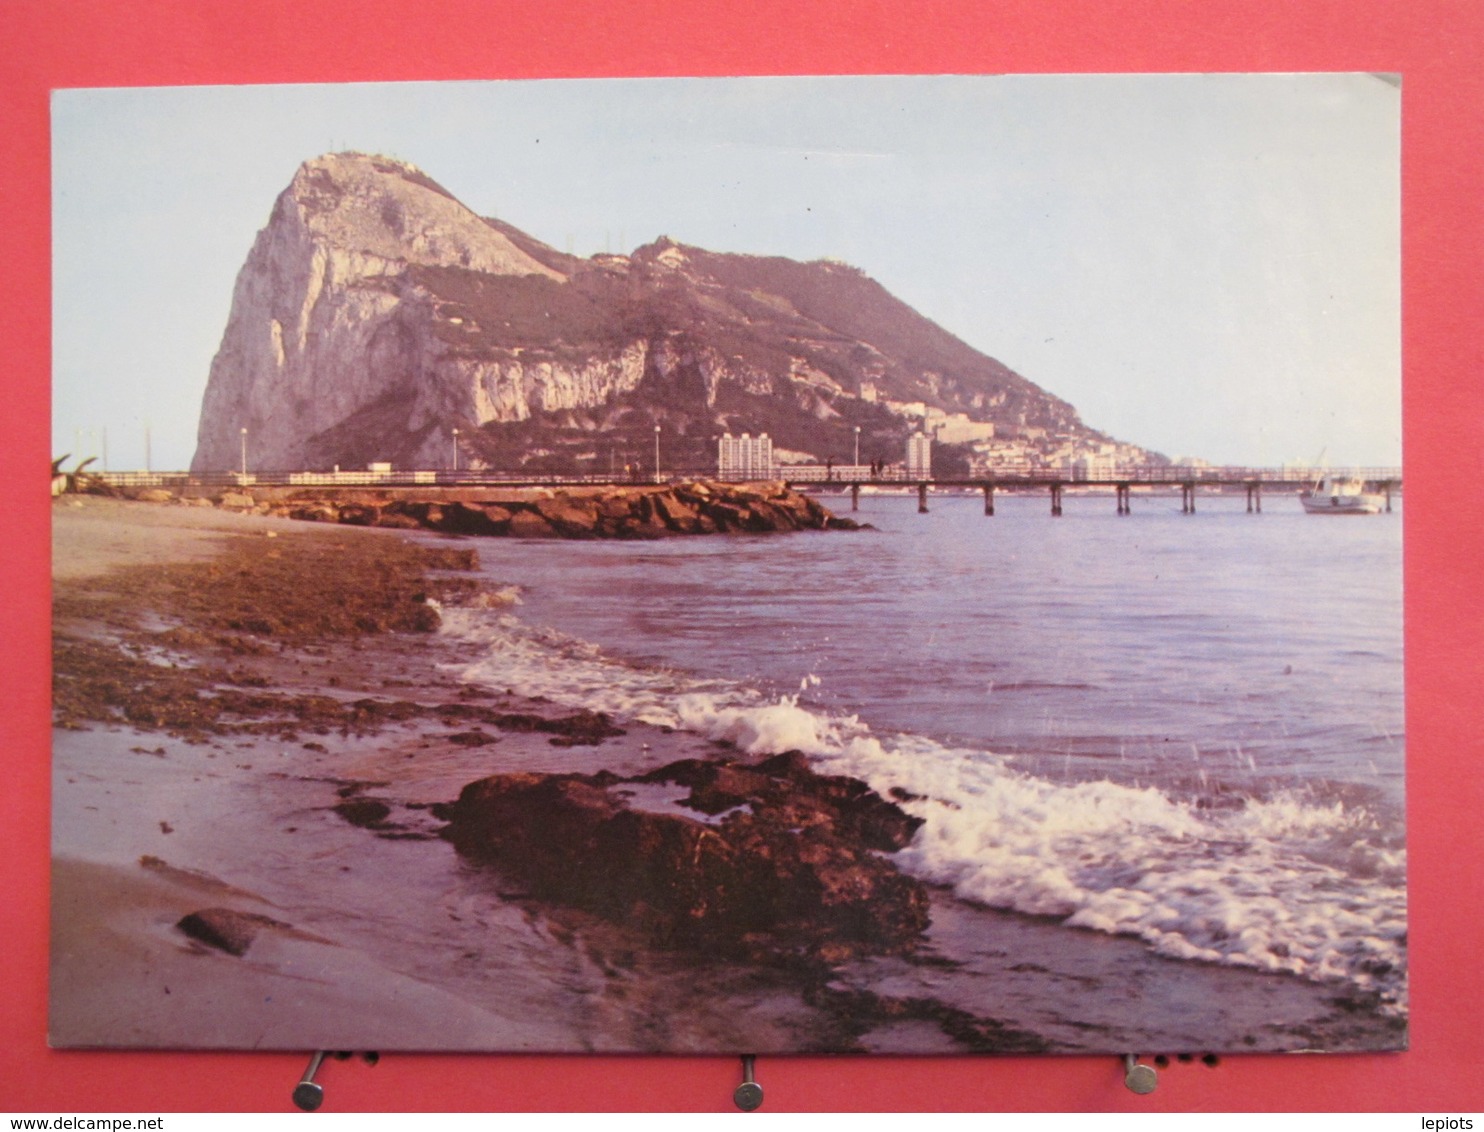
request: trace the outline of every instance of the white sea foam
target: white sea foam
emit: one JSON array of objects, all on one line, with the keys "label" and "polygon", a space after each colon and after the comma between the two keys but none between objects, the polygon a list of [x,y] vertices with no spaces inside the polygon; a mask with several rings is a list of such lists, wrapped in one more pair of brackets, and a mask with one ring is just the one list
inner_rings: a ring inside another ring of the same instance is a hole
[{"label": "white sea foam", "polygon": [[884,794],[894,790],[926,825],[896,861],[922,879],[949,887],[960,898],[991,907],[1058,918],[1070,927],[1139,937],[1159,954],[1336,981],[1379,995],[1387,1010],[1405,1009],[1405,854],[1382,844],[1376,824],[1364,809],[1287,794],[1210,809],[1158,789],[1106,781],[1054,782],[1027,773],[988,751],[951,747],[919,734],[875,734],[855,716],[823,714],[799,701],[818,678],[806,677],[798,695],[770,699],[745,686],[620,662],[587,642],[489,610],[446,610],[444,631],[485,646],[482,657],[462,670],[462,679],[632,720],[684,729],[758,755],[801,749],[827,772],[854,775]]}]

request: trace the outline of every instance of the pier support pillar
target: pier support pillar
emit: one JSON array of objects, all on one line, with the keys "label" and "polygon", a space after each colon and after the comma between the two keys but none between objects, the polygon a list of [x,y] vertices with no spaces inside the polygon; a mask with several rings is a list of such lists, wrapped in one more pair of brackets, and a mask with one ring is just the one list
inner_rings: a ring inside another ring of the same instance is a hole
[{"label": "pier support pillar", "polygon": [[851,486],[851,511],[859,511],[860,483],[853,483]]},{"label": "pier support pillar", "polygon": [[1131,489],[1129,484],[1120,482],[1116,487],[1117,515],[1131,515]]},{"label": "pier support pillar", "polygon": [[1062,502],[1062,484],[1053,482],[1050,486],[1051,498],[1051,515],[1060,517],[1063,513]]},{"label": "pier support pillar", "polygon": [[1181,484],[1182,496],[1182,513],[1195,514],[1195,485],[1192,481]]},{"label": "pier support pillar", "polygon": [[927,494],[928,496],[928,484],[924,482],[918,485],[918,513],[923,514],[928,513]]},{"label": "pier support pillar", "polygon": [[993,492],[994,491],[993,484],[983,484],[984,502],[984,515],[991,518],[995,513],[994,497]]},{"label": "pier support pillar", "polygon": [[1385,513],[1391,513],[1392,509],[1392,485],[1391,481],[1384,482],[1385,506]]},{"label": "pier support pillar", "polygon": [[1259,482],[1253,481],[1246,484],[1247,504],[1247,513],[1261,513],[1261,486]]}]

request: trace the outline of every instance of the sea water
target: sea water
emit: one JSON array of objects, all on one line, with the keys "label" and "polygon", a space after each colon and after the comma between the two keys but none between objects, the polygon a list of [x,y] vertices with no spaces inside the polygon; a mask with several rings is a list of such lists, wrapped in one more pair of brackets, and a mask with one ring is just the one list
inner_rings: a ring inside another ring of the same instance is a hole
[{"label": "sea water", "polygon": [[[857,517],[876,531],[588,543],[504,541],[482,544],[483,570],[519,600],[506,610],[448,610],[445,629],[480,646],[464,679],[732,742],[751,754],[803,749],[821,770],[858,776],[926,821],[897,864],[971,906],[1047,918],[1064,930],[1137,939],[1150,953],[1190,963],[1252,968],[1350,988],[1389,1014],[1405,1013],[1401,516],[1307,517],[1293,498],[1268,496],[1261,514],[1248,514],[1244,497],[1201,497],[1195,514],[1182,514],[1179,497],[1135,496],[1132,516],[1117,516],[1112,496],[1066,497],[1064,516],[1051,517],[1046,496],[1000,496],[989,518],[979,496],[934,496],[924,516],[911,496],[863,495]],[[847,497],[824,501],[846,514]]]}]

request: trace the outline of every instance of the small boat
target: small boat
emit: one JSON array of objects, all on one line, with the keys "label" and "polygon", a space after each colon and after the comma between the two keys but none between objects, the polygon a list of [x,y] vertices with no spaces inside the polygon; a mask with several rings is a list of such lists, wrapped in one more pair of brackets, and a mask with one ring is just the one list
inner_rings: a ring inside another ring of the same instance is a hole
[{"label": "small boat", "polygon": [[1386,500],[1383,494],[1366,490],[1366,482],[1360,478],[1330,476],[1326,475],[1318,480],[1312,489],[1300,493],[1300,500],[1307,513],[1339,515],[1348,514],[1378,514],[1384,509]]}]

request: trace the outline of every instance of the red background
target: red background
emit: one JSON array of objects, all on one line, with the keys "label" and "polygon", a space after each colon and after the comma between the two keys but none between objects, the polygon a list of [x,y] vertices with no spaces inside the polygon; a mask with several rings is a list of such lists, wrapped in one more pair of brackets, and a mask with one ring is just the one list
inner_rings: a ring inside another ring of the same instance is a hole
[{"label": "red background", "polygon": [[[1477,0],[840,0],[760,0],[746,5],[658,0],[526,0],[522,3],[386,0],[6,0],[0,11],[0,364],[4,555],[0,555],[0,753],[0,831],[0,1111],[244,1111],[284,1108],[305,1058],[296,1055],[49,1052],[45,1045],[49,760],[47,657],[49,330],[49,89],[59,87],[580,76],[1131,71],[1382,71],[1403,73],[1406,540],[1412,1005],[1412,1050],[1392,1055],[1226,1057],[1218,1068],[1176,1063],[1147,1098],[1126,1091],[1115,1058],[764,1058],[758,1066],[769,1109],[1334,1110],[1454,1112],[1484,1110],[1484,1000],[1479,941],[1484,889],[1484,765],[1478,728],[1484,671],[1479,565],[1484,538],[1484,390],[1480,322],[1484,253],[1484,83],[1480,71],[1484,8]],[[331,1063],[322,1076],[332,1109],[727,1109],[739,1074],[734,1058],[387,1056],[378,1066]]]}]

